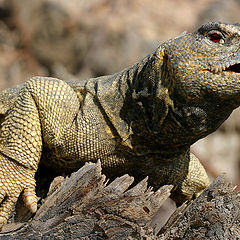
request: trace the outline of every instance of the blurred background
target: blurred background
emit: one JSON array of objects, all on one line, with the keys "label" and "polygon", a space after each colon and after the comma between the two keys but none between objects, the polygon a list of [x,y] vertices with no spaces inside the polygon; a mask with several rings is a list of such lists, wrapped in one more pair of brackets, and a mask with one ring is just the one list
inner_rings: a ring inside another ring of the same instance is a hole
[{"label": "blurred background", "polygon": [[[130,0],[20,0],[0,0],[0,90],[10,87],[23,82],[34,75],[52,76],[67,80],[76,79],[81,79],[114,73],[136,62],[152,51],[162,42],[170,38],[175,37],[185,31],[192,31],[200,25],[209,21],[220,21],[231,23],[240,21],[240,0]],[[223,172],[227,173],[234,183],[240,185],[240,112],[237,108],[217,132],[198,142],[192,146],[192,150],[199,158],[207,170],[210,177],[214,178]]]}]

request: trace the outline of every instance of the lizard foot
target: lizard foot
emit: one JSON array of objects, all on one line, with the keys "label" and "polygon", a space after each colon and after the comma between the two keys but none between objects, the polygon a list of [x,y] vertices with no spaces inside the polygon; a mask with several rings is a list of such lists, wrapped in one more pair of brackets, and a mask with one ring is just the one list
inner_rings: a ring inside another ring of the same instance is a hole
[{"label": "lizard foot", "polygon": [[12,211],[20,195],[23,191],[23,199],[25,204],[32,213],[36,212],[37,208],[37,198],[35,192],[35,185],[36,185],[34,177],[35,171],[27,168],[14,161],[9,159],[10,158],[3,156],[0,152],[0,230],[4,224],[6,224],[10,214]]}]

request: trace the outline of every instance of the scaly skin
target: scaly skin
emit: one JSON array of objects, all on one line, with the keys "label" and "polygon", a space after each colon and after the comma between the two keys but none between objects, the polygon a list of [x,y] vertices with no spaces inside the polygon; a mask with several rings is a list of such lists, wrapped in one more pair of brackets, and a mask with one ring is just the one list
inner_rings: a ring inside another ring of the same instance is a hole
[{"label": "scaly skin", "polygon": [[24,84],[0,93],[0,120],[1,124],[0,141],[0,216],[0,225],[6,223],[9,215],[20,193],[23,192],[25,202],[32,212],[36,211],[35,181],[34,176],[40,161],[46,166],[60,173],[68,173],[76,170],[87,161],[94,161],[101,160],[104,172],[109,176],[115,176],[128,173],[134,176],[138,180],[148,175],[150,184],[156,188],[164,184],[174,184],[173,198],[179,203],[198,195],[209,183],[206,173],[198,160],[189,150],[191,144],[216,130],[231,113],[233,109],[239,106],[240,100],[240,30],[240,26],[218,23],[209,23],[193,33],[181,35],[160,45],[155,52],[133,66],[113,75],[83,81],[67,83],[58,79],[39,77],[32,78]]}]

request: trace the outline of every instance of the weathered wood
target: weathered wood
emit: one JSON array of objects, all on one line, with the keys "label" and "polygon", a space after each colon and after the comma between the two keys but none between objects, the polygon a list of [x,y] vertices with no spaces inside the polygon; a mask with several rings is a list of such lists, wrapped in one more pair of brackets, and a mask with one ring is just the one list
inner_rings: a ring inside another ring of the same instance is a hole
[{"label": "weathered wood", "polygon": [[18,229],[8,232],[1,232],[0,239],[126,239],[132,237],[132,239],[146,239],[143,237],[151,237],[151,239],[155,239],[153,232],[149,226],[152,217],[157,210],[169,196],[172,186],[163,186],[157,192],[153,192],[152,189],[147,187],[147,179],[145,179],[132,188],[127,190],[134,180],[131,176],[125,175],[116,179],[111,183],[107,185],[105,180],[105,176],[101,174],[101,169],[100,162],[96,164],[88,164],[84,166],[78,171],[72,174],[70,178],[62,181],[57,189],[50,194],[30,222]]},{"label": "weathered wood", "polygon": [[197,240],[212,239],[221,239],[225,240],[229,239],[233,240],[236,239],[240,239],[240,195],[235,191],[235,187],[223,176],[217,178],[196,200],[186,205],[182,207],[182,210],[177,210],[171,217],[168,222],[161,231],[160,240],[184,239],[188,240],[193,239]]},{"label": "weathered wood", "polygon": [[[21,224],[10,224],[6,226],[0,234],[0,239],[117,239],[144,239],[151,240],[158,239],[162,240],[177,239],[240,239],[240,203],[239,194],[235,191],[233,186],[222,176],[218,178],[195,200],[178,208],[171,217],[166,225],[162,228],[159,237],[155,234],[164,223],[165,225],[166,217],[162,218],[165,213],[161,210],[169,197],[172,186],[164,186],[154,193],[152,189],[147,187],[147,178],[143,180],[129,190],[129,186],[133,183],[134,179],[127,175],[115,179],[112,183],[108,184],[101,172],[101,166],[99,161],[97,164],[87,164],[80,169],[69,178],[65,179],[61,177],[56,178],[52,184],[48,196],[35,215],[29,222]],[[160,207],[158,215],[154,215]]]}]

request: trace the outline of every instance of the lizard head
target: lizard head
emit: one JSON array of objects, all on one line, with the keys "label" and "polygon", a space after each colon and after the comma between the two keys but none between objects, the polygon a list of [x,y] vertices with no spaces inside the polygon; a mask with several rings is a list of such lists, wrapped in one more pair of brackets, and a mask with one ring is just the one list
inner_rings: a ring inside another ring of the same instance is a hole
[{"label": "lizard head", "polygon": [[238,106],[240,103],[240,25],[236,24],[228,24],[213,22],[202,26],[196,31],[192,33],[182,35],[174,39],[167,41],[163,47],[167,58],[167,66],[170,73],[171,82],[172,87],[185,101],[198,102],[202,100],[211,99],[236,102]]}]

